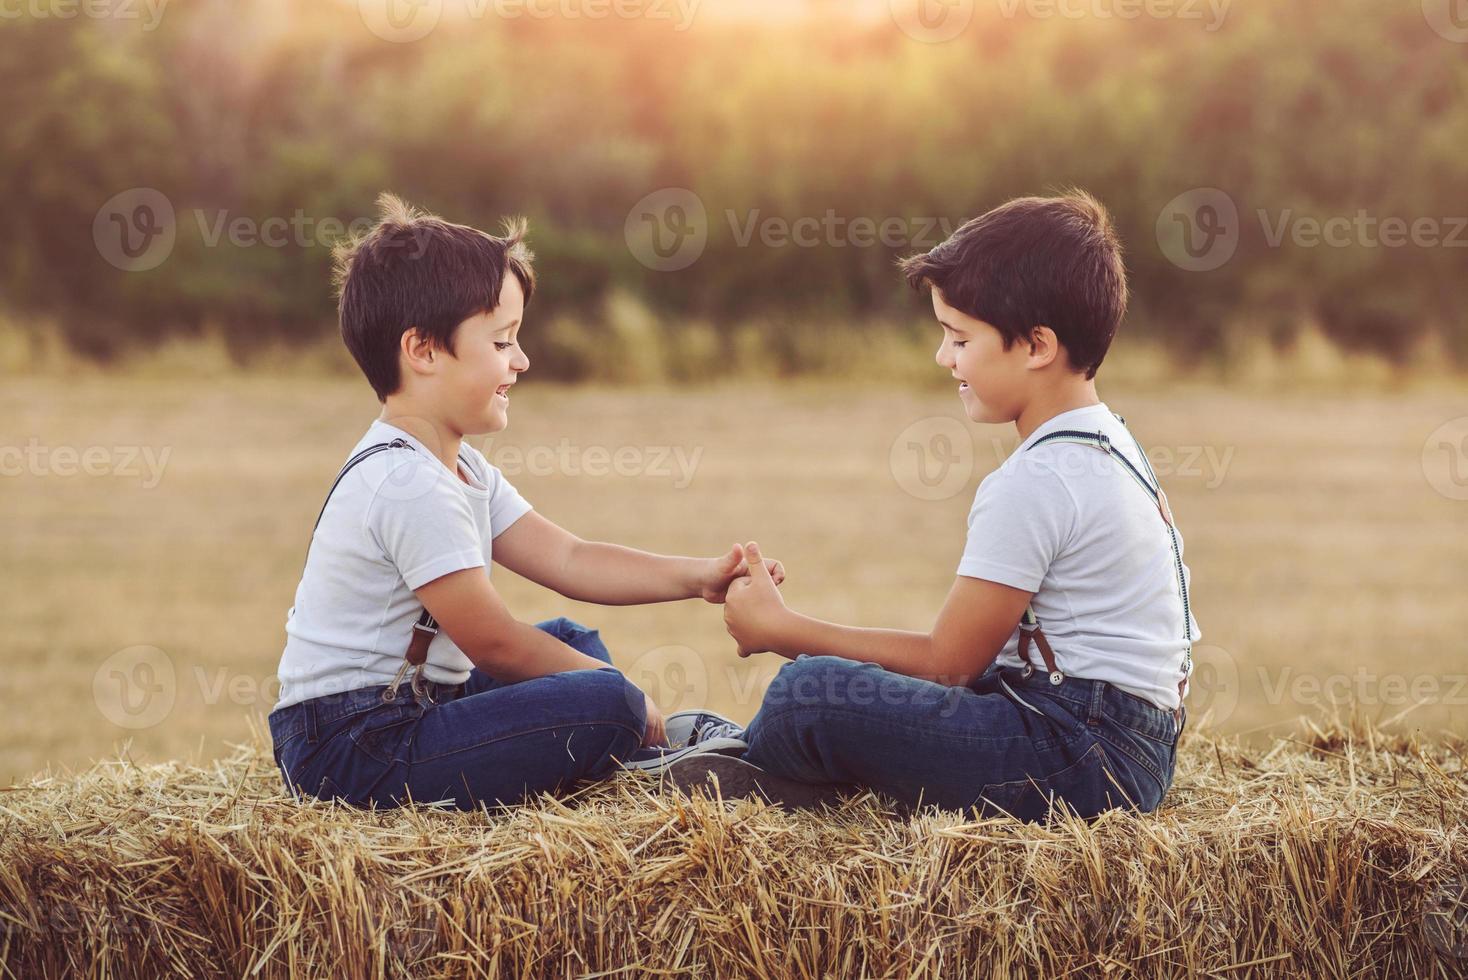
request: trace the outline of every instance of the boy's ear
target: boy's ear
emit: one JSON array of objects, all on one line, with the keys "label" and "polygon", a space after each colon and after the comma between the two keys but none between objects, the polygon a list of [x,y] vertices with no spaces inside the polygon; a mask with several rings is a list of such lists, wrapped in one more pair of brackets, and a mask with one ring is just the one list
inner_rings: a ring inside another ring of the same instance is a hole
[{"label": "boy's ear", "polygon": [[436,364],[436,348],[432,340],[416,327],[411,327],[404,331],[400,339],[400,353],[405,359],[408,368],[417,374],[432,374]]},{"label": "boy's ear", "polygon": [[1060,352],[1060,347],[1058,338],[1053,330],[1047,326],[1039,325],[1031,329],[1029,340],[1030,368],[1037,369],[1046,367],[1055,361]]}]

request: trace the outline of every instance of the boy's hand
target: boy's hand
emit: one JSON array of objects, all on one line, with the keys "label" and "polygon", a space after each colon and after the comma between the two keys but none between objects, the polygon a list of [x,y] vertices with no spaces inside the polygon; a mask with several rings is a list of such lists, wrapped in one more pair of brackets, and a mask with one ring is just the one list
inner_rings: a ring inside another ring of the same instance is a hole
[{"label": "boy's hand", "polygon": [[[699,585],[699,595],[708,602],[716,604],[724,603],[731,583],[740,578],[749,574],[750,562],[746,560],[746,552],[736,543],[724,557],[709,560],[707,570],[701,577]],[[778,560],[754,558],[754,563],[761,563],[774,585],[779,586],[785,579],[784,567]]]},{"label": "boy's hand", "polygon": [[745,657],[755,653],[773,650],[778,643],[781,621],[788,611],[769,565],[762,558],[757,543],[751,541],[743,551],[748,559],[749,573],[733,582],[728,590],[724,613],[726,628],[738,645],[739,656]]},{"label": "boy's hand", "polygon": [[667,745],[665,722],[660,709],[651,697],[644,692],[646,707],[646,724],[642,747],[647,748],[658,747]]}]

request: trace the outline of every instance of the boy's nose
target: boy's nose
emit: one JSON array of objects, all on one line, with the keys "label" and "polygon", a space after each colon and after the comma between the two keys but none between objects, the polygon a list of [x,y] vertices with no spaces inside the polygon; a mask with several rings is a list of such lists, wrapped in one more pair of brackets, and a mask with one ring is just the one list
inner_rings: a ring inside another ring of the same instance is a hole
[{"label": "boy's nose", "polygon": [[517,359],[513,359],[510,365],[511,369],[517,372],[523,372],[528,370],[530,366],[530,362],[528,357],[523,351],[519,351]]},{"label": "boy's nose", "polygon": [[938,365],[952,370],[956,365],[951,357],[948,345],[946,341],[940,345],[935,354],[935,360]]}]

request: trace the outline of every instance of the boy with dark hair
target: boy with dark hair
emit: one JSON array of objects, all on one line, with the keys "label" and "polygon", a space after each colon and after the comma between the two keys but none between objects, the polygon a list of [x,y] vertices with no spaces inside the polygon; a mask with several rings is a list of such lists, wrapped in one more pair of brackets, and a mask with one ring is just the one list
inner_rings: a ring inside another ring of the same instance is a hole
[{"label": "boy with dark hair", "polygon": [[742,656],[769,650],[791,659],[773,682],[757,715],[742,736],[750,746],[744,758],[700,757],[673,765],[674,780],[685,787],[717,773],[724,794],[757,793],[793,806],[828,798],[834,787],[856,784],[881,790],[906,803],[1007,812],[1026,821],[1044,819],[1059,801],[1086,818],[1117,805],[1152,811],[1171,785],[1193,644],[1201,635],[1191,614],[1182,538],[1144,451],[1096,394],[1094,378],[1126,309],[1127,289],[1119,242],[1102,205],[1079,191],[1059,197],[1016,199],[967,223],[937,248],[902,263],[914,288],[927,288],[943,335],[936,362],[954,375],[966,414],[975,422],[1015,424],[1022,444],[977,490],[955,584],[930,632],[856,628],[818,621],[789,609],[761,565],[756,543],[744,547],[752,572],[730,587],[724,617]]},{"label": "boy with dark hair", "polygon": [[[738,545],[719,559],[669,557],[577,538],[537,512],[464,436],[504,430],[512,387],[530,364],[518,340],[535,280],[522,222],[508,224],[503,238],[440,220],[383,194],[381,223],[364,236],[341,245],[336,254],[342,337],[384,406],[339,473],[320,514],[286,628],[288,636],[279,670],[281,696],[269,719],[275,755],[288,787],[362,806],[444,801],[461,808],[518,801],[531,794],[610,774],[642,749],[674,744],[654,760],[743,744],[709,737],[688,745],[709,717],[696,712],[663,720],[653,702],[615,670],[597,632],[562,618],[532,626],[514,618],[490,583],[490,561],[571,598],[611,605],[699,598],[722,603],[729,583],[748,570]],[[773,560],[760,571],[780,581],[784,570]]]}]

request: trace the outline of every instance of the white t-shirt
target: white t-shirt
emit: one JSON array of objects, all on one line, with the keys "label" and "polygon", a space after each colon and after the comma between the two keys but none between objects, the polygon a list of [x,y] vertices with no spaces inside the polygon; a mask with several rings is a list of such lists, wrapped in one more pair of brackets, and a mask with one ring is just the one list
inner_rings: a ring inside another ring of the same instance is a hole
[{"label": "white t-shirt", "polygon": [[[464,443],[458,466],[470,482],[466,484],[410,433],[376,419],[348,458],[371,446],[402,438],[413,447],[383,450],[354,465],[331,495],[313,540],[286,626],[287,638],[278,673],[281,689],[276,708],[329,694],[390,683],[400,667],[422,607],[413,590],[452,572],[481,567],[489,574],[493,540],[532,507],[480,452]],[[431,642],[423,672],[427,680],[453,685],[466,681],[473,664],[443,630]]]},{"label": "white t-shirt", "polygon": [[[1153,499],[1115,459],[1091,446],[1062,442],[1026,449],[1044,435],[1059,430],[1103,432],[1144,477],[1149,474],[1132,436],[1103,403],[1062,413],[1040,425],[1000,467],[981,481],[969,516],[967,540],[957,573],[1033,592],[1032,607],[1054,651],[1057,667],[1068,676],[1103,680],[1170,711],[1179,705],[1178,683],[1184,671],[1183,609],[1170,535]],[[1017,629],[997,657],[1000,666],[1020,666]],[[1028,654],[1038,670],[1044,669],[1038,648],[1032,643]],[[1203,636],[1194,617],[1188,631],[1194,642]]]}]

